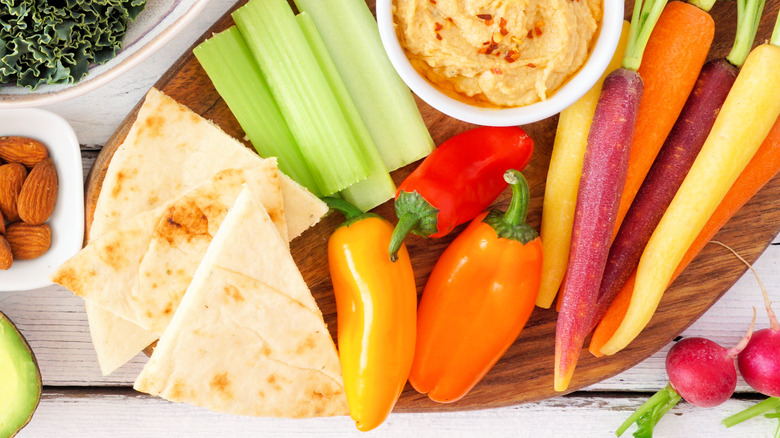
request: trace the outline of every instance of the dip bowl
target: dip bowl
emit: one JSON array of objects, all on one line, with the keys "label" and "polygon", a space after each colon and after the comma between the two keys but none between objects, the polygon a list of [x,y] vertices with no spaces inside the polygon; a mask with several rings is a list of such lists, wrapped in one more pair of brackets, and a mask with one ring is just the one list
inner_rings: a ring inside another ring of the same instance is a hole
[{"label": "dip bowl", "polygon": [[444,114],[469,123],[488,126],[508,126],[528,124],[547,118],[558,113],[572,104],[585,94],[597,81],[606,69],[617,47],[621,32],[624,12],[624,2],[620,0],[603,0],[603,12],[598,35],[586,63],[563,85],[545,100],[520,107],[490,108],[469,104],[449,96],[437,88],[412,66],[397,38],[392,9],[394,0],[376,0],[376,13],[380,37],[391,62],[402,79],[412,91],[427,103]]}]

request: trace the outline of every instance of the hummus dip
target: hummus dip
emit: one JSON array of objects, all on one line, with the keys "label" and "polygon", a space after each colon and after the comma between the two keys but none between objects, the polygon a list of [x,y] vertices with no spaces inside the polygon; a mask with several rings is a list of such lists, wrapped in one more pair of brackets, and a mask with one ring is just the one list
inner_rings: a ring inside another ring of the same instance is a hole
[{"label": "hummus dip", "polygon": [[395,0],[393,6],[394,23],[399,41],[412,65],[439,89],[452,96],[468,103],[486,106],[510,107],[527,105],[545,99],[557,89],[585,63],[597,34],[601,15],[601,0]]}]

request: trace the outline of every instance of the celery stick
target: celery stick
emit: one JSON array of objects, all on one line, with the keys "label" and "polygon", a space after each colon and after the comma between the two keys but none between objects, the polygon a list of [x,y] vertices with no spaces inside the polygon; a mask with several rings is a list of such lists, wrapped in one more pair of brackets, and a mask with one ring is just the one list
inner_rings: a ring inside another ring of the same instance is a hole
[{"label": "celery stick", "polygon": [[426,156],[433,150],[434,144],[421,116],[411,93],[393,68],[385,52],[380,39],[376,22],[364,0],[294,0],[297,8],[310,14],[324,41],[328,50],[388,169],[392,171]]},{"label": "celery stick", "polygon": [[320,192],[280,111],[260,70],[246,44],[237,28],[234,26],[221,33],[215,35],[195,48],[193,52],[220,95],[227,104],[259,154],[264,157],[277,156],[280,170],[315,194]]},{"label": "celery stick", "polygon": [[385,166],[368,131],[345,86],[309,14],[303,12],[295,17],[318,62],[320,68],[324,74],[348,122],[360,145],[370,169],[368,178],[340,191],[343,198],[363,211],[367,211],[392,198],[396,191],[396,187]]},{"label": "celery stick", "polygon": [[233,18],[259,65],[282,112],[318,187],[324,195],[330,195],[368,177],[368,168],[355,138],[322,72],[317,67],[317,62],[301,31],[286,0],[252,0],[233,13]]}]

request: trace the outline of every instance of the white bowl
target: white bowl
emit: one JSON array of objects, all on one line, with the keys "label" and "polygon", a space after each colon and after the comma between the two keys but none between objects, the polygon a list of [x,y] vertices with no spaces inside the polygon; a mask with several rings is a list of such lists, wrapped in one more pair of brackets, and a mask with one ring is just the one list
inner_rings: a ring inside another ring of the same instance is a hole
[{"label": "white bowl", "polygon": [[51,104],[82,95],[107,83],[127,71],[160,48],[191,22],[206,5],[209,0],[147,0],[146,8],[137,16],[136,21],[130,23],[121,49],[116,57],[101,65],[93,65],[89,70],[89,74],[76,84],[41,85],[35,91],[13,85],[0,85],[0,108],[16,108]]},{"label": "white bowl", "polygon": [[83,170],[79,143],[75,133],[66,120],[55,114],[43,110],[30,108],[12,110],[0,108],[0,136],[22,136],[35,139],[46,145],[58,174],[58,194],[54,211],[47,222],[52,229],[52,243],[50,249],[40,257],[29,260],[14,260],[10,270],[0,270],[0,291],[16,291],[34,289],[52,284],[48,279],[51,272],[81,249],[84,235],[84,215]]},{"label": "white bowl", "polygon": [[413,92],[430,105],[443,113],[460,120],[474,124],[492,126],[510,126],[532,123],[546,118],[558,113],[582,97],[596,82],[606,69],[616,49],[621,33],[624,11],[624,0],[603,0],[603,14],[598,38],[586,63],[575,76],[546,100],[520,107],[504,108],[487,108],[470,105],[450,97],[439,90],[429,82],[411,65],[398,40],[393,21],[392,6],[394,0],[376,0],[376,14],[381,40],[392,64],[400,76]]}]

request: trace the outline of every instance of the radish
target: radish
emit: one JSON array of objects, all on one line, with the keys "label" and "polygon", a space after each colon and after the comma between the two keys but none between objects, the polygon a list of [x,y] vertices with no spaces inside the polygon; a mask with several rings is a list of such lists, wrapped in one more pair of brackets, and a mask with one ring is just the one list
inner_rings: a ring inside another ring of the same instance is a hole
[{"label": "radish", "polygon": [[752,271],[762,292],[765,306],[770,323],[770,327],[755,332],[747,345],[739,355],[737,360],[739,371],[746,383],[760,393],[773,397],[780,397],[780,324],[771,306],[771,301],[764,285],[754,268],[732,248],[720,242],[711,241],[722,246],[730,251]]},{"label": "radish", "polygon": [[770,396],[770,398],[723,420],[725,426],[730,427],[772,409],[780,408],[780,365],[780,324],[771,306],[771,302],[765,287],[754,268],[735,251],[730,247],[719,242],[712,241],[726,248],[747,265],[756,278],[762,293],[767,313],[770,323],[770,327],[756,331],[744,350],[738,356],[737,362],[739,371],[746,383],[760,393]]},{"label": "radish", "polygon": [[737,378],[735,359],[748,343],[751,337],[755,320],[755,314],[747,333],[735,347],[727,349],[710,340],[698,337],[686,338],[675,344],[669,351],[666,358],[666,369],[669,380],[669,384],[653,396],[627,419],[616,431],[616,436],[621,436],[632,423],[636,422],[638,426],[635,436],[652,436],[652,430],[662,416],[683,398],[696,407],[712,407],[720,405],[730,398],[736,388]]},{"label": "radish", "polygon": [[[739,355],[737,360],[739,371],[746,383],[760,393],[774,397],[780,397],[780,324],[771,307],[771,303],[767,292],[757,275],[756,276],[763,294],[766,309],[771,327],[759,330],[755,333],[745,349]],[[751,266],[751,270],[756,274]]]}]

